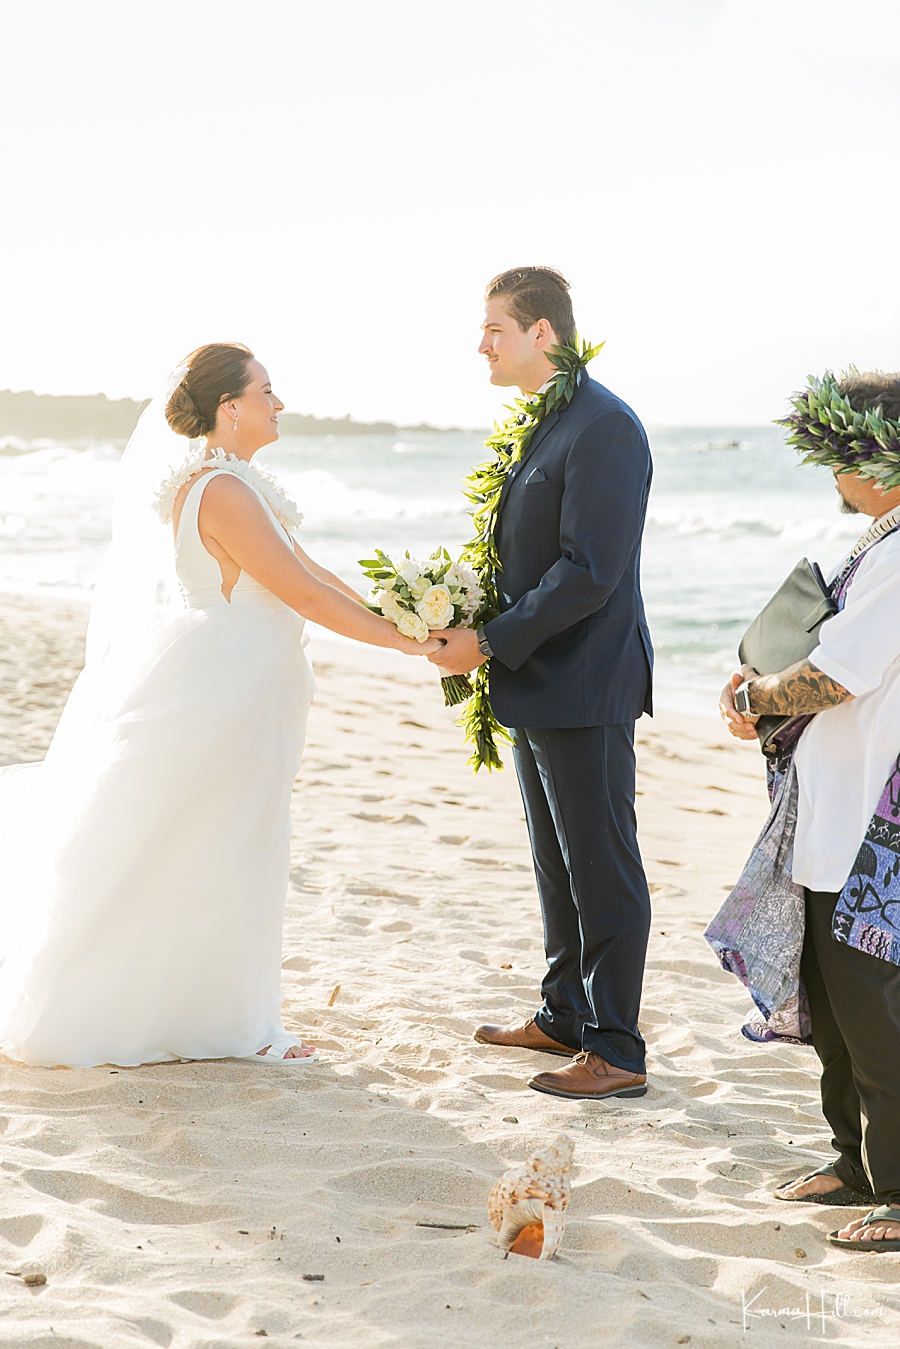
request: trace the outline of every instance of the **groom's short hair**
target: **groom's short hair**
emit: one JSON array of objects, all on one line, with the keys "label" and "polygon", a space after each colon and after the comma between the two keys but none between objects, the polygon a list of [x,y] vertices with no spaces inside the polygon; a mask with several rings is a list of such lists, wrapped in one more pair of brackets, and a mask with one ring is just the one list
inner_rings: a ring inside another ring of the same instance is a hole
[{"label": "groom's short hair", "polygon": [[487,286],[485,300],[501,296],[507,303],[509,312],[523,332],[542,319],[548,320],[561,344],[575,342],[576,329],[568,282],[558,270],[545,266],[535,266],[510,269],[494,277]]}]

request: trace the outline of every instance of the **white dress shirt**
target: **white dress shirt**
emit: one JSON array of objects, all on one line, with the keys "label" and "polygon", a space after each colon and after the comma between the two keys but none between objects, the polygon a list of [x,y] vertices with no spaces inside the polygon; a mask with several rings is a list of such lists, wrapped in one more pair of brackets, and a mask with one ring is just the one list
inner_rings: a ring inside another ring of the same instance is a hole
[{"label": "white dress shirt", "polygon": [[811,663],[854,695],[852,699],[818,714],[804,731],[795,754],[799,790],[797,827],[792,872],[794,882],[816,891],[839,892],[848,879],[870,821],[900,749],[900,531],[873,546],[862,559],[848,589],[844,609],[821,626],[819,644],[809,657]]}]

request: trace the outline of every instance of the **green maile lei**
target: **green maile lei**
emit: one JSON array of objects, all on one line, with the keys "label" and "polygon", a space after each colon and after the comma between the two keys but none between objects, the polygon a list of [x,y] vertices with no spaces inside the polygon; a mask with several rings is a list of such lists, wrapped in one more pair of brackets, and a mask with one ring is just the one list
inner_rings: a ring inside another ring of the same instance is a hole
[{"label": "green maile lei", "polygon": [[[775,423],[788,429],[787,442],[802,454],[802,462],[823,465],[839,473],[850,472],[875,481],[886,491],[900,484],[900,423],[884,416],[880,407],[855,411],[840,390],[839,381],[830,370],[820,378],[809,376],[808,389],[791,396],[792,413]],[[858,373],[851,367],[842,378]]]},{"label": "green maile lei", "polygon": [[[477,629],[500,614],[496,579],[501,569],[494,536],[501,495],[510,470],[520,462],[535,432],[546,416],[568,405],[581,382],[585,368],[604,344],[592,346],[576,336],[573,343],[557,345],[545,354],[557,370],[544,391],[533,397],[516,399],[507,418],[484,443],[492,457],[476,467],[465,480],[465,495],[472,504],[471,513],[476,532],[460,556],[475,569],[486,596],[473,624]],[[495,718],[490,704],[487,662],[479,667],[473,678],[473,693],[458,720],[473,751],[468,763],[476,773],[483,765],[490,770],[504,768],[497,745],[498,739],[511,743],[510,734]]]}]

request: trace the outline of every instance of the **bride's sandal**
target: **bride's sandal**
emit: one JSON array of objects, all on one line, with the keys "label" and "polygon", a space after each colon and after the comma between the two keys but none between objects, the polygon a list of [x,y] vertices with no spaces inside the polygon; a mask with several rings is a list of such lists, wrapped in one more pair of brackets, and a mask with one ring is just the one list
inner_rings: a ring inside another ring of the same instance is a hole
[{"label": "bride's sandal", "polygon": [[309,1064],[317,1060],[317,1051],[313,1047],[313,1052],[305,1056],[284,1057],[288,1050],[292,1048],[305,1048],[306,1046],[292,1034],[287,1033],[273,1041],[264,1053],[258,1053],[241,1057],[241,1061],[252,1063],[272,1065],[277,1064],[287,1067]]}]

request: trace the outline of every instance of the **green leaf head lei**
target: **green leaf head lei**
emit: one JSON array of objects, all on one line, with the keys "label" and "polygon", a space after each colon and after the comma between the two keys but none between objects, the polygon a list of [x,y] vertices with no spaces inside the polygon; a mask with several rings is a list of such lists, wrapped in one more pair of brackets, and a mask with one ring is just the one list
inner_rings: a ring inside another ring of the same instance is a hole
[{"label": "green leaf head lei", "polygon": [[[492,457],[476,467],[465,480],[465,494],[469,501],[476,534],[460,555],[475,569],[485,594],[484,602],[475,619],[475,626],[480,627],[500,614],[496,579],[501,569],[494,536],[501,495],[509,472],[522,458],[536,429],[547,415],[567,405],[581,382],[586,367],[605,344],[591,345],[576,335],[573,342],[556,346],[545,354],[557,370],[543,392],[530,398],[517,398],[508,408],[510,415],[484,443]],[[460,720],[466,739],[474,747],[469,763],[475,773],[484,765],[490,770],[504,768],[496,741],[512,742],[508,732],[496,719],[490,706],[488,666],[484,663],[475,673],[473,697],[465,704]]]},{"label": "green leaf head lei", "polygon": [[[775,422],[788,430],[787,443],[800,450],[803,462],[823,465],[839,473],[854,473],[877,482],[885,491],[900,485],[900,422],[884,416],[880,406],[856,411],[840,390],[840,381],[829,370],[820,378],[809,376],[807,389],[794,394],[790,400],[793,410],[789,415]],[[857,373],[852,366],[840,379],[846,379]]]}]

